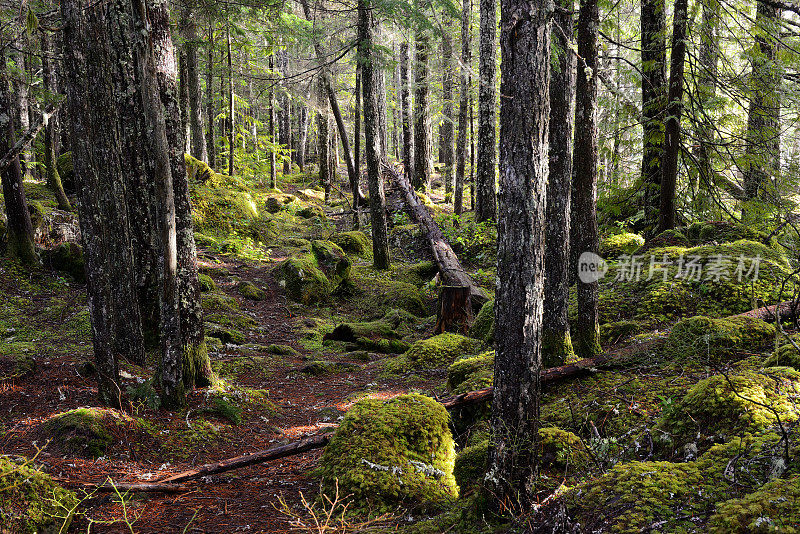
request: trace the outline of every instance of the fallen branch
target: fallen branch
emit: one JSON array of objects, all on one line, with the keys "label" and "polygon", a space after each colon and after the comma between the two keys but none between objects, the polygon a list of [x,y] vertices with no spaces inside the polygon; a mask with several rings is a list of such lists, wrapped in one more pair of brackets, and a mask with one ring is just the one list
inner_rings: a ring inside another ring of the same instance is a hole
[{"label": "fallen branch", "polygon": [[776,318],[776,314],[779,314],[781,319],[790,319],[797,310],[795,308],[795,303],[792,301],[787,301],[774,305],[766,306],[759,308],[733,316],[734,317],[748,317],[760,319],[770,323],[774,322]]},{"label": "fallen branch", "polygon": [[106,482],[102,484],[54,478],[54,480],[63,486],[84,488],[99,492],[114,492],[118,491],[122,493],[129,492],[140,493],[149,492],[176,493],[189,491],[189,486],[179,484],[151,483],[114,483]]}]

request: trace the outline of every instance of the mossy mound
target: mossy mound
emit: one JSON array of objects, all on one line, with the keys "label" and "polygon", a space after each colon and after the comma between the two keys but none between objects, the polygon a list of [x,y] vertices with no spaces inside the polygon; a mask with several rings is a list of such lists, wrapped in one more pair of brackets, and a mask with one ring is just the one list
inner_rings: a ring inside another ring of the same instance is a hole
[{"label": "mossy mound", "polygon": [[[601,323],[623,320],[637,320],[650,325],[657,325],[674,319],[699,315],[714,317],[724,317],[751,310],[765,302],[776,302],[791,297],[787,294],[779,295],[782,283],[792,272],[787,260],[780,252],[760,242],[741,240],[733,242],[702,245],[691,248],[679,247],[656,248],[636,259],[636,266],[632,267],[630,260],[611,264],[608,272],[602,280],[599,307]],[[570,313],[572,318],[577,314],[573,298]],[[654,269],[650,278],[650,260],[652,256]]]},{"label": "mossy mound", "polygon": [[312,253],[319,269],[323,272],[334,288],[338,287],[350,277],[351,263],[342,249],[337,245],[330,241],[314,240],[311,244]]},{"label": "mossy mound", "polygon": [[281,356],[286,356],[299,357],[300,353],[292,347],[285,345],[273,344],[265,346],[264,351],[268,353]]},{"label": "mossy mound", "polygon": [[459,394],[488,387],[492,385],[494,360],[495,355],[494,351],[489,351],[476,356],[471,356],[457,360],[449,366],[448,370],[447,387],[455,394]]},{"label": "mossy mound", "polygon": [[719,243],[732,242],[740,240],[756,241],[768,245],[773,244],[767,235],[747,225],[740,223],[721,221],[705,221],[701,222],[696,222],[682,230],[692,243]]},{"label": "mossy mound", "polygon": [[240,345],[245,342],[246,338],[244,333],[234,328],[227,328],[221,325],[207,322],[206,325],[206,337],[219,339],[224,344],[231,344]]},{"label": "mossy mound", "polygon": [[719,504],[715,514],[711,517],[707,526],[707,532],[714,534],[730,534],[793,533],[800,532],[800,475],[785,479],[780,479],[769,482],[756,491],[741,498],[728,500]]},{"label": "mossy mound", "polygon": [[[779,366],[790,367],[800,371],[800,354],[793,344],[789,342],[784,338],[780,338],[779,341],[782,344],[767,359],[764,363],[764,367],[781,367]],[[800,347],[800,336],[794,334],[791,339]]]},{"label": "mossy mound", "polygon": [[638,321],[628,321],[624,320],[604,324],[600,326],[600,334],[602,342],[614,344],[630,336],[641,332],[642,326]]},{"label": "mossy mound", "polygon": [[777,417],[784,424],[797,421],[800,416],[800,409],[793,400],[800,391],[800,372],[790,368],[774,367],[759,371],[746,370],[730,375],[716,375],[700,381],[690,389],[679,403],[665,410],[656,427],[657,435],[666,443],[679,446],[699,439],[701,443],[725,440],[743,432],[756,432],[761,431],[777,423]]},{"label": "mossy mound", "polygon": [[0,525],[0,531],[21,534],[50,533],[67,532],[80,501],[74,493],[63,488],[54,482],[50,476],[25,463],[17,463],[0,456]]},{"label": "mossy mound", "polygon": [[315,204],[310,204],[302,208],[297,211],[297,215],[305,219],[310,219],[317,218],[321,220],[327,219],[325,213],[321,207]]},{"label": "mossy mound", "polygon": [[85,261],[82,247],[79,243],[64,242],[50,249],[45,249],[41,251],[41,256],[44,266],[57,271],[69,273],[76,281],[83,283],[86,279],[86,274]]},{"label": "mossy mound", "polygon": [[601,256],[607,259],[612,259],[624,255],[630,255],[637,251],[645,242],[644,238],[638,234],[625,232],[627,233],[614,234],[603,238],[600,243],[600,252]]},{"label": "mossy mound", "polygon": [[355,342],[360,338],[380,339],[382,338],[397,339],[400,337],[391,324],[383,320],[375,320],[377,321],[363,322],[343,323],[337,326],[330,332],[324,335],[323,340],[328,340],[348,342]]},{"label": "mossy mound", "polygon": [[769,344],[775,338],[776,328],[760,319],[748,317],[734,317],[722,319],[714,319],[704,316],[696,316],[679,321],[672,329],[662,351],[668,357],[683,361],[693,359],[705,362],[719,362],[742,351],[753,352]]},{"label": "mossy mound", "polygon": [[324,490],[331,494],[337,479],[340,493],[352,494],[354,504],[360,511],[384,512],[404,508],[423,510],[441,509],[450,505],[459,494],[453,474],[455,455],[453,439],[448,425],[449,415],[442,405],[427,397],[411,393],[388,400],[365,399],[358,402],[349,410],[323,454],[317,474],[323,478]]},{"label": "mossy mound", "polygon": [[478,347],[478,342],[473,339],[453,333],[442,333],[431,338],[414,342],[405,355],[413,367],[417,369],[423,369],[446,368],[457,359],[466,355],[474,354]]},{"label": "mossy mound", "polygon": [[494,300],[492,299],[483,304],[472,325],[469,332],[470,337],[484,341],[488,343],[493,343],[494,339]]},{"label": "mossy mound", "polygon": [[308,188],[306,189],[298,190],[297,195],[299,198],[308,202],[317,202],[321,203],[325,201],[325,196],[324,191],[313,189]]},{"label": "mossy mound", "polygon": [[381,305],[386,308],[395,308],[404,310],[420,317],[428,315],[429,309],[418,288],[411,284],[402,282],[398,282],[386,290],[381,301]]},{"label": "mossy mound", "polygon": [[208,312],[213,311],[228,313],[232,313],[238,311],[240,307],[238,302],[233,298],[226,295],[220,292],[210,292],[202,295],[201,297],[203,309]]},{"label": "mossy mound", "polygon": [[216,284],[214,281],[209,275],[200,273],[198,276],[200,287],[202,292],[208,292],[212,291],[216,289]]},{"label": "mossy mound", "polygon": [[482,481],[487,469],[489,442],[487,439],[477,444],[466,447],[458,453],[455,461],[453,474],[461,492],[464,493],[467,489],[481,485]]},{"label": "mossy mound", "polygon": [[330,295],[332,290],[331,285],[324,273],[317,267],[311,258],[304,257],[300,258],[289,258],[283,261],[276,269],[276,277],[281,285],[285,288],[289,297],[293,300],[307,305],[316,303],[326,300]]},{"label": "mossy mound", "polygon": [[330,240],[337,245],[343,250],[348,253],[365,256],[371,249],[371,240],[367,235],[360,231],[349,231],[347,232],[342,232],[331,236]]},{"label": "mossy mound", "polygon": [[262,301],[266,299],[266,293],[251,282],[245,281],[241,281],[237,286],[237,290],[240,295],[249,300]]},{"label": "mossy mound", "polygon": [[117,410],[102,408],[79,408],[52,416],[41,425],[41,430],[45,437],[52,440],[52,444],[60,453],[97,458],[106,455],[111,446],[117,441],[116,436],[120,431],[136,432],[145,434],[139,427],[139,421]]},{"label": "mossy mound", "polygon": [[309,362],[300,369],[301,373],[311,376],[321,376],[338,373],[349,372],[356,372],[360,370],[360,366],[354,363],[342,362],[338,362],[326,360],[317,360]]},{"label": "mossy mound", "polygon": [[187,153],[184,156],[187,173],[187,176],[190,182],[195,181],[203,183],[215,177],[215,172],[204,162],[194,157]]}]

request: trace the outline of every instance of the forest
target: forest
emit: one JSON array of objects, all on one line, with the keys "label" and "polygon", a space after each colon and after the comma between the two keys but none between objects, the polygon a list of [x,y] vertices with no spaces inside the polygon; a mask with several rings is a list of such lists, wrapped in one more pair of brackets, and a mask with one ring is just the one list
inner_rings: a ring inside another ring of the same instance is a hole
[{"label": "forest", "polygon": [[485,534],[516,533],[800,533],[800,4],[782,0],[0,0],[0,534],[128,533]]}]

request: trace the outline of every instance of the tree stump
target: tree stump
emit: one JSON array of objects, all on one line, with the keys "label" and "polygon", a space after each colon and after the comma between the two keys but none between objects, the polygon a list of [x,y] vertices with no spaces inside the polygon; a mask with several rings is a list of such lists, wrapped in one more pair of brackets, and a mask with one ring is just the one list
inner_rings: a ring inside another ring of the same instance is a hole
[{"label": "tree stump", "polygon": [[437,308],[437,321],[435,329],[436,335],[447,331],[467,335],[474,318],[471,302],[471,287],[467,286],[442,286],[440,289]]}]

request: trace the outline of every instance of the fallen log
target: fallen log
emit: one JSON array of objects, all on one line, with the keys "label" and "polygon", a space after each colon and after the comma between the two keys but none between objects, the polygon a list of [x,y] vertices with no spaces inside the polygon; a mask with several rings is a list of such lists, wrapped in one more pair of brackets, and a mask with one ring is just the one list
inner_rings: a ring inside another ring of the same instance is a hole
[{"label": "fallen log", "polygon": [[182,482],[265,462],[307,452],[312,450],[321,448],[327,445],[334,434],[330,432],[325,434],[305,438],[295,442],[220,461],[199,466],[193,469],[182,472],[157,481],[161,484]]},{"label": "fallen log", "polygon": [[[404,200],[413,219],[424,228],[435,262],[439,269],[439,274],[442,287],[462,287],[469,288],[469,294],[472,308],[476,311],[489,299],[484,290],[475,285],[468,273],[464,270],[457,256],[445,238],[441,230],[427,209],[422,203],[405,175],[390,165],[384,164],[383,169],[392,179],[403,193]],[[459,323],[459,317],[451,322],[446,316],[439,326],[453,322]]]},{"label": "fallen log", "polygon": [[776,314],[780,316],[781,320],[794,318],[799,311],[795,302],[793,301],[785,301],[775,305],[766,306],[736,315],[733,317],[748,317],[760,319],[766,322],[774,323],[776,318]]},{"label": "fallen log", "polygon": [[55,478],[53,479],[61,485],[68,487],[78,487],[99,492],[117,492],[124,493],[128,492],[141,493],[149,492],[160,493],[176,493],[189,491],[189,486],[179,484],[151,483],[113,483],[109,482],[99,483],[84,482]]}]

